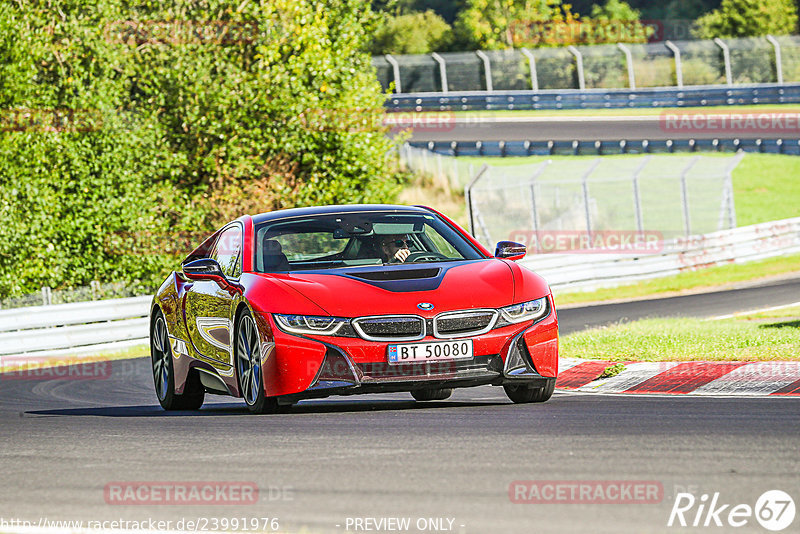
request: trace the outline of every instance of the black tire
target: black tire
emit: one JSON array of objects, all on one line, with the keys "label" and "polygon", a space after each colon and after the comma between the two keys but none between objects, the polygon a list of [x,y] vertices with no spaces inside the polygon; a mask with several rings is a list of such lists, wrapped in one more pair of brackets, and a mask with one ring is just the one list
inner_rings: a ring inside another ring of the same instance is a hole
[{"label": "black tire", "polygon": [[238,317],[236,327],[235,348],[234,348],[237,376],[240,392],[250,412],[257,414],[270,414],[279,412],[277,399],[270,397],[266,397],[264,388],[259,337],[256,325],[249,310],[245,310]]},{"label": "black tire", "polygon": [[174,363],[163,313],[159,309],[155,314],[150,333],[151,365],[153,373],[155,391],[160,404],[166,411],[185,410],[198,410],[204,402],[205,391],[196,372],[189,372],[183,393],[178,395],[175,391],[174,374]]},{"label": "black tire", "polygon": [[543,387],[534,387],[523,384],[516,385],[514,384],[503,386],[506,393],[510,400],[516,403],[538,403],[545,402],[550,399],[554,391],[556,379],[552,379]]},{"label": "black tire", "polygon": [[435,389],[419,389],[411,391],[411,394],[415,400],[422,401],[445,400],[451,396],[453,391],[451,388],[439,388]]}]

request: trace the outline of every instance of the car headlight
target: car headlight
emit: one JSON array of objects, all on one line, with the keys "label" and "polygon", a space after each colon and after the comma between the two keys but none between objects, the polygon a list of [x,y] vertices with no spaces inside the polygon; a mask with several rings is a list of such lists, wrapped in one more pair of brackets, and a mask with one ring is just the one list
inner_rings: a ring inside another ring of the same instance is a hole
[{"label": "car headlight", "polygon": [[542,298],[526,302],[505,307],[500,309],[502,316],[506,323],[514,324],[530,320],[534,320],[542,317],[547,314],[548,308],[547,296]]},{"label": "car headlight", "polygon": [[349,323],[348,319],[336,317],[322,316],[274,314],[275,321],[279,328],[287,332],[299,334],[326,335],[336,335],[345,325]]}]

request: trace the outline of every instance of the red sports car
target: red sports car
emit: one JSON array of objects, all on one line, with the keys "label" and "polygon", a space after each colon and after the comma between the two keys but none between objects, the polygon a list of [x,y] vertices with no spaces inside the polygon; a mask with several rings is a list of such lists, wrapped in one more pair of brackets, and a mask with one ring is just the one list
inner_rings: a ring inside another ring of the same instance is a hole
[{"label": "red sports car", "polygon": [[252,413],[273,412],[304,399],[363,393],[408,391],[418,401],[447,399],[455,388],[490,384],[501,386],[515,403],[544,402],[552,396],[558,369],[558,326],[551,292],[543,279],[514,262],[525,255],[525,246],[500,241],[493,256],[456,223],[431,208],[381,205],[359,205],[293,209],[241,217],[211,235],[183,261],[181,271],[170,273],[153,299],[150,326],[151,353],[155,387],[160,404],[167,410],[199,409],[207,392],[242,397]]}]

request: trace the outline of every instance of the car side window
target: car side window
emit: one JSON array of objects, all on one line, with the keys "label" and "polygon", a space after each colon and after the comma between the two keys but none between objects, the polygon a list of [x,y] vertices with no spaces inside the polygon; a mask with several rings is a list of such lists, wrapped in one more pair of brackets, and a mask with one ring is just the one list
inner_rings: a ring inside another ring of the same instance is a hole
[{"label": "car side window", "polygon": [[221,233],[219,237],[210,258],[217,260],[220,265],[223,272],[228,278],[238,278],[241,274],[242,270],[241,261],[242,237],[242,231],[240,225],[233,225]]}]

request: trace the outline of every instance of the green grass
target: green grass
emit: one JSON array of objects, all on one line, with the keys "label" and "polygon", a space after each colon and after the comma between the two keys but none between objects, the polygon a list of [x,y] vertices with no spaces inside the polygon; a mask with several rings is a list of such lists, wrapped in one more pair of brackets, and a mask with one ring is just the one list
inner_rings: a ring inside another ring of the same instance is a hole
[{"label": "green grass", "polygon": [[623,300],[648,297],[669,296],[683,292],[696,291],[715,288],[739,282],[751,281],[783,274],[800,272],[800,253],[741,264],[733,264],[711,267],[705,269],[614,287],[582,292],[563,290],[554,292],[554,297],[557,305],[566,305],[614,300]]},{"label": "green grass", "polygon": [[800,360],[800,320],[795,316],[756,321],[738,318],[715,321],[696,319],[647,319],[583,331],[563,337],[560,341],[560,356],[617,361],[753,361]]},{"label": "green grass", "polygon": [[626,108],[604,109],[578,109],[556,110],[485,110],[446,112],[453,113],[457,117],[493,117],[497,116],[506,117],[548,117],[552,116],[559,117],[582,116],[658,116],[664,113],[757,113],[780,112],[792,112],[800,108],[797,104],[770,104],[766,105],[717,106],[699,107],[663,108]]},{"label": "green grass", "polygon": [[800,216],[800,157],[774,154],[747,154],[733,172],[734,198],[738,225],[742,226]]}]

